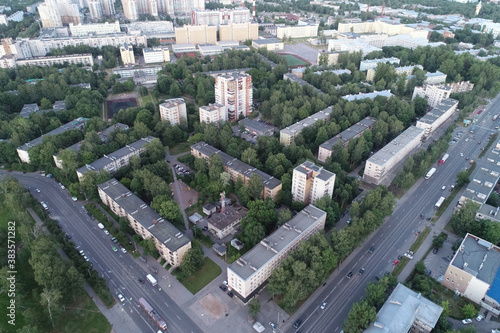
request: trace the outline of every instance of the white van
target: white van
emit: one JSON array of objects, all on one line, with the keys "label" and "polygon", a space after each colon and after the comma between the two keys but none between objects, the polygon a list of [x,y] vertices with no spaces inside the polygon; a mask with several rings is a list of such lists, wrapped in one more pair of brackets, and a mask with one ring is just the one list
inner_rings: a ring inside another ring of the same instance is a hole
[{"label": "white van", "polygon": [[98,223],[99,230],[100,228],[101,230],[104,229],[104,225],[102,223]]}]

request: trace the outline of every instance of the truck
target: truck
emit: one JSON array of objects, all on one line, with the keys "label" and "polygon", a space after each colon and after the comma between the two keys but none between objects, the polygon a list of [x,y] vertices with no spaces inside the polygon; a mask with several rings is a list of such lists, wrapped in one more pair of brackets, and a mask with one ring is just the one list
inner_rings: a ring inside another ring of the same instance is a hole
[{"label": "truck", "polygon": [[495,114],[492,119],[494,121],[498,119],[499,115],[500,114]]},{"label": "truck", "polygon": [[436,209],[440,207],[444,201],[445,199],[445,197],[440,197],[440,198],[435,205],[435,207]]},{"label": "truck", "polygon": [[425,179],[427,180],[436,172],[436,168],[431,168],[429,172],[426,174]]},{"label": "truck", "polygon": [[99,230],[100,228],[101,230],[104,229],[104,225],[102,223],[98,223]]},{"label": "truck", "polygon": [[264,331],[265,329],[265,328],[260,322],[256,322],[253,326],[254,330],[260,333]]},{"label": "truck", "polygon": [[166,330],[167,329],[167,325],[163,318],[159,315],[156,311],[145,299],[141,297],[139,300],[139,302],[142,307],[151,318],[162,330]]},{"label": "truck", "polygon": [[449,158],[449,154],[446,153],[441,159],[438,164],[439,164],[439,166],[443,165],[445,161]]},{"label": "truck", "polygon": [[156,286],[157,284],[157,280],[150,274],[149,274],[146,276],[148,280],[152,285],[152,286]]}]

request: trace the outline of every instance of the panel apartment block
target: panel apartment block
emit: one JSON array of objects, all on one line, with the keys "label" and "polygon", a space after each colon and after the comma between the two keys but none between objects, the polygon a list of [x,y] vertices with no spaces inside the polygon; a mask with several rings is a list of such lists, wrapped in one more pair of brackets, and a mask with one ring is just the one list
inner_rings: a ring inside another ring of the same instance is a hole
[{"label": "panel apartment block", "polygon": [[333,194],[336,175],[320,166],[315,165],[312,161],[305,161],[305,162],[293,169],[292,186],[292,192],[293,200],[302,202],[305,204],[314,204],[318,198],[319,199],[326,195],[331,198]]},{"label": "panel apartment block", "polygon": [[248,117],[251,113],[253,109],[253,88],[251,75],[247,74],[241,74],[233,72],[231,73],[220,75],[215,78],[215,102],[226,106],[228,110],[228,115],[227,119],[232,122],[236,121],[241,117]]},{"label": "panel apartment block", "polygon": [[364,181],[378,185],[384,176],[389,172],[414,149],[420,145],[424,132],[424,130],[415,126],[411,126],[368,159],[365,166],[363,178]]},{"label": "panel apartment block", "polygon": [[227,107],[217,103],[213,103],[215,104],[210,104],[206,106],[199,107],[199,115],[200,123],[204,122],[207,123],[212,123],[219,124],[220,122],[224,122],[228,120],[227,115]]},{"label": "panel apartment block", "polygon": [[246,303],[258,292],[261,290],[263,285],[282,261],[286,259],[292,250],[298,247],[300,243],[306,240],[324,228],[327,213],[311,205],[309,205],[291,219],[284,224],[227,268],[228,284],[231,291]]},{"label": "panel apartment block", "polygon": [[191,21],[192,25],[211,25],[217,27],[222,24],[235,23],[244,23],[251,22],[250,10],[246,8],[241,7],[239,8],[230,9],[226,8],[222,8],[218,10],[207,10],[193,9],[191,13]]},{"label": "panel apartment block", "polygon": [[243,42],[249,39],[253,40],[258,38],[258,31],[259,25],[256,23],[247,22],[245,23],[231,23],[219,25],[219,41],[236,41]]},{"label": "panel apartment block", "polygon": [[82,130],[85,126],[87,118],[80,117],[57,128],[29,142],[28,142],[17,148],[17,152],[19,157],[22,162],[26,163],[30,163],[29,150],[34,147],[42,143],[43,141],[43,137],[56,135],[61,134],[69,130]]},{"label": "panel apartment block", "polygon": [[361,61],[359,70],[361,71],[365,71],[369,69],[375,69],[378,65],[380,63],[387,63],[395,65],[399,65],[400,61],[400,59],[393,57],[389,58],[373,59]]},{"label": "panel apartment block", "polygon": [[457,93],[466,92],[472,90],[474,86],[474,84],[467,81],[458,82],[444,85],[437,85],[427,84],[422,87],[415,87],[412,97],[412,101],[416,96],[419,96],[428,99],[428,106],[434,107],[439,104],[445,99],[449,98],[452,93]]},{"label": "panel apartment block", "polygon": [[179,125],[182,123],[187,123],[187,117],[186,104],[183,98],[175,98],[173,99],[169,99],[159,105],[160,115],[162,121],[169,121],[173,125]]},{"label": "panel apartment block", "polygon": [[143,53],[144,61],[146,64],[155,63],[170,62],[170,57],[169,50],[167,47],[163,47],[159,47],[147,48],[143,48]]},{"label": "panel apartment block", "polygon": [[170,266],[176,267],[179,266],[186,252],[191,248],[191,244],[190,240],[167,220],[163,218],[127,188],[115,179],[113,179],[98,185],[98,189],[99,195],[103,203],[109,207],[114,213],[121,217],[126,217],[136,233],[144,239],[153,239],[157,250]]},{"label": "panel apartment block", "polygon": [[53,56],[41,57],[36,57],[28,59],[20,60],[16,60],[15,64],[18,66],[30,65],[31,66],[45,66],[62,65],[66,63],[71,64],[80,64],[88,66],[93,66],[94,62],[92,54],[76,54],[72,55]]},{"label": "panel apartment block", "polygon": [[462,296],[464,296],[473,302],[490,311],[497,317],[500,313],[500,249],[499,247],[471,234],[467,234],[456,252],[447,269],[441,284],[447,288]]},{"label": "panel apartment block", "polygon": [[201,25],[199,26],[185,25],[182,27],[175,27],[175,38],[177,44],[215,44],[217,40],[217,28],[214,26]]},{"label": "panel apartment block", "polygon": [[328,140],[321,144],[319,148],[318,155],[318,160],[324,163],[328,157],[332,155],[334,148],[340,142],[343,147],[347,147],[350,141],[355,138],[362,136],[364,132],[368,130],[372,130],[376,122],[376,119],[372,117],[367,117],[362,120]]},{"label": "panel apartment block", "polygon": [[204,142],[200,142],[191,146],[191,154],[197,158],[203,158],[208,161],[213,154],[219,155],[222,161],[225,171],[231,175],[231,179],[234,183],[240,177],[246,185],[253,174],[257,174],[261,178],[263,186],[262,198],[264,199],[270,197],[273,201],[282,187],[281,181],[225,153]]},{"label": "panel apartment block", "polygon": [[131,65],[135,64],[135,59],[133,47],[131,44],[124,43],[126,44],[120,46],[120,51],[121,59],[124,65]]},{"label": "panel apartment block", "polygon": [[318,121],[322,121],[320,122],[326,123],[330,120],[330,116],[332,112],[332,107],[330,106],[323,110],[316,113],[285,128],[280,131],[280,142],[286,146],[291,145],[294,141],[295,136],[301,133],[302,130],[306,127],[313,126]]},{"label": "panel apartment block", "polygon": [[444,99],[431,110],[418,120],[417,121],[416,126],[420,128],[424,129],[424,139],[426,139],[435,132],[436,129],[452,116],[457,109],[458,101],[451,99]]},{"label": "panel apartment block", "polygon": [[101,170],[104,170],[112,174],[123,167],[129,165],[130,159],[133,156],[137,156],[141,154],[145,149],[144,145],[151,142],[155,137],[148,136],[115,151],[99,159],[76,170],[79,181],[81,181],[85,173],[89,171],[98,172]]}]

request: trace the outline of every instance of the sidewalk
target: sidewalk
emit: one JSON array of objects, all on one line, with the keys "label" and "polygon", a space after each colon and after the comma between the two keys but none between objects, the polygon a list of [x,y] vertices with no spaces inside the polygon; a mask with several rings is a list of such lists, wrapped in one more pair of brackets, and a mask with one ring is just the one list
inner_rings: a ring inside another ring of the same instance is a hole
[{"label": "sidewalk", "polygon": [[[117,303],[112,308],[108,309],[96,294],[89,284],[85,281],[84,286],[85,290],[92,299],[101,312],[107,319],[112,326],[111,332],[132,333],[139,332],[140,330],[128,315],[124,312],[122,307]],[[42,226],[42,230],[47,234],[50,234],[39,217],[31,208],[26,208],[35,221],[36,225]],[[66,261],[72,262],[67,256],[65,252],[59,248],[57,250],[61,257]]]}]

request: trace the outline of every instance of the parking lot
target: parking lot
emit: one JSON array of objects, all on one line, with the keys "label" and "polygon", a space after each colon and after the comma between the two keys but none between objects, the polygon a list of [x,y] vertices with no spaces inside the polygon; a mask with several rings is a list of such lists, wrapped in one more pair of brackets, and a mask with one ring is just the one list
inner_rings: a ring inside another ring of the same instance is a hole
[{"label": "parking lot", "polygon": [[443,247],[439,249],[437,253],[429,252],[429,253],[424,261],[426,268],[431,271],[429,275],[436,280],[440,282],[441,281],[452,258],[453,258],[454,252],[452,249],[453,244],[460,239],[458,236],[449,233],[447,239],[444,243]]}]

